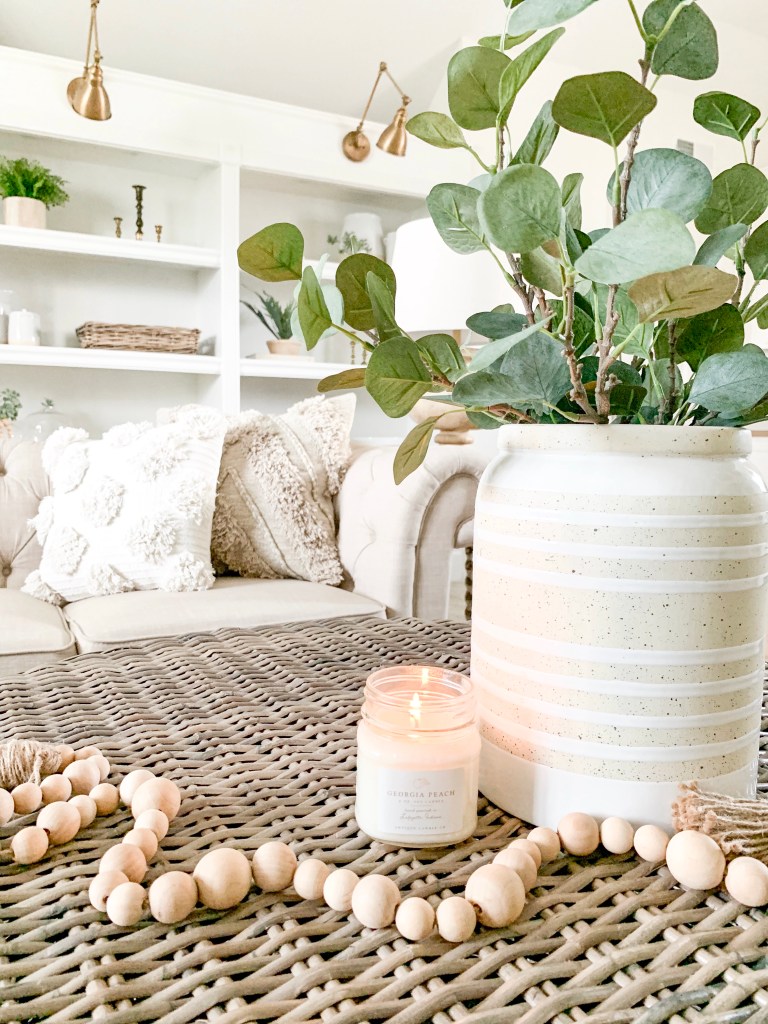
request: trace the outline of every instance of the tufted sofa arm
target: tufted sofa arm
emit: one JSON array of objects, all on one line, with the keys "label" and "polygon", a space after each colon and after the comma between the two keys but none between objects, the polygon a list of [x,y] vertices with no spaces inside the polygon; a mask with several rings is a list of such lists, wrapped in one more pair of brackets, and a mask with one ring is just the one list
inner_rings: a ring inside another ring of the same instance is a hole
[{"label": "tufted sofa arm", "polygon": [[337,500],[340,557],[355,591],[383,603],[392,614],[411,615],[428,620],[445,617],[448,609],[451,555],[455,549],[471,547],[475,500],[479,479],[488,461],[474,446],[432,446],[425,463],[399,486],[393,480],[394,447],[357,447]]},{"label": "tufted sofa arm", "polygon": [[41,553],[34,531],[28,521],[36,515],[41,499],[50,493],[48,479],[42,467],[40,457],[40,445],[29,442],[21,443],[5,439],[0,442],[0,588],[20,589],[29,573],[39,565]]}]

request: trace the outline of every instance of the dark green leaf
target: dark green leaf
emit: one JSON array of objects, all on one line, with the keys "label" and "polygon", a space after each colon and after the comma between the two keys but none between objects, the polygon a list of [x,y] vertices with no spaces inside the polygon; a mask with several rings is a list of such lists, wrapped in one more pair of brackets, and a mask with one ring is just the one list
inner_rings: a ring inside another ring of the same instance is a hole
[{"label": "dark green leaf", "polygon": [[469,329],[480,336],[492,339],[505,338],[517,333],[529,324],[525,315],[515,313],[510,306],[508,310],[496,309],[492,311],[474,314],[468,318],[466,325]]},{"label": "dark green leaf", "polygon": [[743,321],[736,307],[729,303],[725,303],[717,308],[685,320],[680,320],[676,328],[676,350],[678,360],[685,361],[695,372],[706,358],[716,353],[737,350],[743,346],[745,334]]},{"label": "dark green leaf", "polygon": [[647,275],[678,268],[692,262],[696,245],[681,218],[667,210],[651,209],[634,214],[596,241],[576,262],[577,271],[590,280],[605,284],[622,284]]},{"label": "dark green leaf", "polygon": [[437,374],[441,374],[452,382],[467,371],[467,365],[463,355],[454,338],[446,334],[434,334],[417,339],[416,343],[425,363]]},{"label": "dark green leaf", "polygon": [[563,83],[554,100],[552,112],[555,121],[562,127],[579,134],[599,139],[614,147],[619,145],[637,123],[650,113],[656,105],[656,96],[625,72],[605,72],[596,74],[579,76],[567,80]]},{"label": "dark green leaf", "polygon": [[531,165],[518,165],[509,168],[496,175],[494,180],[480,197],[478,208],[482,227],[487,237],[506,252],[520,253],[529,251],[558,236],[561,217],[561,195],[559,186],[554,177],[542,168]]},{"label": "dark green leaf", "polygon": [[481,195],[477,190],[466,185],[445,183],[436,185],[429,194],[426,201],[428,210],[435,225],[442,238],[451,249],[461,254],[468,254],[484,249],[486,245],[478,214],[478,201]]},{"label": "dark green leaf", "polygon": [[745,248],[745,258],[755,281],[768,279],[768,221],[756,229],[747,241]]},{"label": "dark green leaf", "polygon": [[333,323],[322,290],[312,267],[306,267],[303,274],[302,283],[298,298],[298,316],[301,329],[307,348],[312,349],[326,330],[332,327]]},{"label": "dark green leaf", "polygon": [[562,399],[571,389],[571,381],[567,365],[563,356],[563,345],[544,335],[535,335],[524,339],[510,349],[501,366],[501,372],[510,379],[511,387],[507,402],[515,408],[533,411],[540,415],[546,413]]},{"label": "dark green leaf", "polygon": [[476,429],[491,430],[499,429],[503,424],[500,419],[489,414],[477,411],[466,410],[467,417]]},{"label": "dark green leaf", "polygon": [[685,266],[675,270],[652,274],[635,281],[629,289],[629,296],[637,307],[641,322],[653,322],[662,319],[676,319],[687,318],[715,309],[732,297],[737,285],[737,279],[715,268],[703,266]]},{"label": "dark green leaf", "polygon": [[712,355],[702,363],[693,381],[690,394],[691,401],[711,411],[731,415],[736,415],[755,406],[768,394],[768,358],[761,349],[753,345],[745,345],[741,350]]},{"label": "dark green leaf", "polygon": [[508,50],[520,45],[532,36],[534,32],[526,32],[519,35],[514,35],[505,34],[503,44],[501,36],[485,36],[478,40],[478,45],[496,49]]},{"label": "dark green leaf", "polygon": [[423,462],[427,454],[434,429],[441,416],[435,416],[423,421],[413,428],[399,446],[395,456],[393,469],[395,482],[398,485],[419,467]]},{"label": "dark green leaf", "polygon": [[765,319],[768,314],[768,293],[759,298],[749,306],[743,316],[744,323],[757,319],[758,325],[764,330],[766,326]]},{"label": "dark green leaf", "polygon": [[502,75],[511,62],[503,52],[480,46],[464,48],[454,55],[448,64],[448,98],[451,115],[458,125],[468,130],[479,130],[495,126],[499,108],[499,87]]},{"label": "dark green leaf", "polygon": [[577,15],[593,4],[597,0],[523,0],[510,14],[507,24],[507,33],[517,33],[533,31],[559,24]]},{"label": "dark green leaf", "polygon": [[418,346],[411,340],[401,336],[379,344],[371,354],[366,373],[366,388],[383,411],[390,417],[399,417],[407,414],[413,407],[431,388],[431,378],[421,359]]},{"label": "dark green leaf", "polygon": [[[629,417],[636,415],[640,410],[647,395],[647,391],[640,373],[629,364],[617,359],[610,368],[609,374],[621,382],[613,386],[609,393],[611,415]],[[593,394],[598,372],[599,360],[596,356],[588,356],[582,360],[582,381],[585,385],[588,394]]]},{"label": "dark green leaf", "polygon": [[527,134],[516,153],[512,162],[516,164],[531,164],[542,165],[551,152],[559,133],[559,127],[552,117],[552,101],[547,101],[542,107]]},{"label": "dark green leaf", "polygon": [[242,270],[264,281],[277,282],[301,279],[304,248],[304,238],[296,227],[287,223],[279,223],[268,226],[241,243],[238,249],[238,262]]},{"label": "dark green leaf", "polygon": [[539,247],[521,256],[520,263],[522,274],[527,282],[553,295],[560,296],[563,291],[560,263],[546,252],[543,248]]},{"label": "dark green leaf", "polygon": [[385,282],[376,274],[370,272],[366,278],[366,289],[370,300],[374,326],[380,342],[387,342],[392,339],[404,336],[396,322],[395,315],[394,296]]},{"label": "dark green leaf", "polygon": [[407,122],[406,129],[410,134],[437,148],[446,149],[467,148],[468,144],[464,134],[456,123],[447,115],[437,112],[428,111],[417,114]]},{"label": "dark green leaf", "polygon": [[501,125],[506,123],[517,95],[547,55],[559,38],[565,33],[565,29],[557,29],[542,37],[511,61],[504,72],[500,81],[499,102],[499,115],[498,120]]},{"label": "dark green leaf", "polygon": [[475,373],[490,367],[498,360],[506,355],[512,348],[525,339],[537,334],[545,324],[540,322],[534,325],[530,325],[510,336],[487,342],[474,357],[470,365],[470,372]]},{"label": "dark green leaf", "polygon": [[707,204],[696,219],[696,228],[704,234],[711,234],[724,228],[739,224],[751,224],[764,213],[768,205],[768,180],[762,171],[752,165],[741,163],[717,175],[713,183],[713,191]]},{"label": "dark green leaf", "polygon": [[757,313],[755,318],[759,327],[764,330],[768,328],[768,305],[763,309]]},{"label": "dark green leaf", "polygon": [[561,188],[562,199],[568,222],[574,230],[580,231],[582,227],[581,187],[585,176],[579,172],[566,175]]},{"label": "dark green leaf", "polygon": [[[573,346],[579,356],[590,348],[595,342],[595,324],[591,316],[577,305],[574,311],[574,331]],[[549,303],[554,315],[549,327],[552,332],[559,332],[559,328],[564,319],[564,303],[559,300],[550,300]]]},{"label": "dark green leaf", "polygon": [[[629,214],[652,208],[663,208],[678,214],[685,222],[693,220],[707,203],[713,188],[712,178],[706,165],[693,157],[673,149],[651,149],[637,153],[634,160],[630,184],[627,195],[627,210]],[[607,191],[608,201],[611,203],[616,174],[609,181]]]},{"label": "dark green leaf", "polygon": [[[717,34],[713,23],[697,4],[693,3],[679,13],[668,31],[654,49],[651,65],[653,73],[657,75],[671,75],[691,80],[701,80],[711,77],[717,71],[719,60]],[[648,33],[657,37],[662,31],[679,4],[680,0],[656,0],[648,6],[643,16],[644,27]]]},{"label": "dark green leaf", "polygon": [[317,386],[318,392],[325,393],[337,390],[353,389],[364,387],[366,379],[366,367],[360,367],[345,370],[321,379]]},{"label": "dark green leaf", "polygon": [[694,265],[716,266],[720,260],[746,233],[749,227],[745,224],[736,224],[715,232],[706,239],[699,249],[694,260]]},{"label": "dark green leaf", "polygon": [[693,115],[695,121],[704,128],[715,134],[744,141],[760,117],[760,111],[752,104],[732,94],[715,91],[700,95],[694,102]]},{"label": "dark green leaf", "polygon": [[367,289],[367,275],[371,273],[382,280],[394,298],[396,287],[395,275],[390,266],[383,261],[369,254],[359,253],[345,258],[338,267],[336,275],[336,285],[343,295],[346,321],[351,327],[360,330],[372,330],[375,324],[371,303]]}]

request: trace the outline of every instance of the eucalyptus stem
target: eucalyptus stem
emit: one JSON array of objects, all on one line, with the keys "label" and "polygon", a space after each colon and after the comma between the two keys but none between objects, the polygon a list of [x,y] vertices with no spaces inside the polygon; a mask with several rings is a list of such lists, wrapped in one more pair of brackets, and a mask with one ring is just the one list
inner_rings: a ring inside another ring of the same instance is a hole
[{"label": "eucalyptus stem", "polygon": [[668,368],[670,379],[670,389],[667,404],[671,417],[675,414],[678,394],[677,367],[677,321],[673,320],[668,320],[669,364]]},{"label": "eucalyptus stem", "polygon": [[582,366],[577,357],[574,347],[575,295],[575,282],[573,274],[569,274],[564,291],[564,302],[565,318],[563,334],[564,354],[568,366],[572,387],[570,397],[582,410],[592,422],[597,422],[597,417],[590,403],[582,378]]},{"label": "eucalyptus stem", "polygon": [[332,322],[331,325],[336,331],[344,335],[354,342],[357,342],[370,352],[374,351],[375,345],[365,340],[355,333],[348,330],[341,325]]},{"label": "eucalyptus stem", "polygon": [[647,42],[647,36],[635,4],[633,0],[628,0],[628,3],[638,30],[643,40]]},{"label": "eucalyptus stem", "polygon": [[682,0],[675,9],[657,38],[656,37],[654,46],[661,42],[671,29],[674,23],[684,8],[690,5],[690,0]]}]

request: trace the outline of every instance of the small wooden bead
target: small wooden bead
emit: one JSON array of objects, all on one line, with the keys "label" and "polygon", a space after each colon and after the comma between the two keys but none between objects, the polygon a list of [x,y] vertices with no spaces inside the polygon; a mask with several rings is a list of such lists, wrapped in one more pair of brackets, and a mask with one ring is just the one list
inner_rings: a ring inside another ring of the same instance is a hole
[{"label": "small wooden bead", "polygon": [[330,908],[339,912],[349,913],[352,906],[352,894],[359,880],[358,874],[347,868],[341,868],[332,871],[325,880],[323,887],[323,899]]},{"label": "small wooden bead", "polygon": [[164,924],[172,924],[179,923],[191,914],[198,900],[198,891],[197,884],[193,876],[181,871],[170,871],[158,877],[151,885],[149,891],[149,904],[150,912],[157,921]]},{"label": "small wooden bead", "polygon": [[72,794],[72,786],[70,780],[61,774],[53,774],[42,780],[41,785],[43,804],[47,804],[58,801],[67,801]]},{"label": "small wooden bead", "polygon": [[122,842],[139,847],[143,852],[148,863],[152,860],[157,851],[158,845],[158,840],[154,832],[149,829],[143,828],[142,829],[134,828],[127,833],[123,838]]},{"label": "small wooden bead", "polygon": [[294,888],[298,895],[307,900],[318,900],[322,898],[325,881],[332,872],[332,868],[321,860],[314,858],[309,858],[299,862],[294,874],[293,883]]},{"label": "small wooden bead", "polygon": [[600,841],[600,834],[599,827],[595,819],[589,815],[579,812],[573,812],[563,817],[558,826],[558,831],[563,847],[569,854],[577,856],[588,856],[596,850]]},{"label": "small wooden bead", "polygon": [[252,871],[255,884],[264,892],[277,892],[287,888],[291,885],[297,866],[297,859],[293,850],[285,843],[278,841],[271,841],[262,845],[254,852],[252,860]]},{"label": "small wooden bead", "polygon": [[768,905],[768,865],[752,857],[746,856],[740,856],[731,861],[728,866],[725,878],[725,888],[733,899],[749,907],[762,907]]},{"label": "small wooden bead", "polygon": [[159,778],[155,778],[143,782],[134,793],[131,802],[131,811],[135,819],[146,810],[153,809],[162,811],[171,822],[178,813],[181,801],[181,795],[178,787],[170,780]]},{"label": "small wooden bead", "polygon": [[154,778],[154,773],[147,769],[136,769],[127,774],[122,780],[119,787],[119,792],[120,798],[125,805],[130,808],[133,796],[141,784]]},{"label": "small wooden bead", "polygon": [[675,834],[669,841],[666,851],[667,868],[674,879],[686,888],[700,890],[714,889],[722,883],[727,863],[721,849],[712,837],[694,830],[684,830]]},{"label": "small wooden bead", "polygon": [[636,853],[642,859],[654,863],[664,861],[670,839],[669,835],[657,825],[642,825],[636,832],[634,838],[634,845]]},{"label": "small wooden bead", "polygon": [[143,852],[138,846],[121,843],[110,847],[102,856],[99,866],[99,873],[114,871],[122,871],[131,882],[141,882],[145,876],[147,868],[146,859]]},{"label": "small wooden bead", "polygon": [[25,865],[39,862],[45,855],[49,846],[49,840],[47,832],[39,826],[27,826],[14,835],[11,841],[11,850],[16,863]]},{"label": "small wooden bead", "polygon": [[387,927],[393,923],[400,900],[400,893],[397,885],[392,879],[382,875],[372,874],[360,879],[352,894],[352,911],[357,920],[365,927],[377,929]]},{"label": "small wooden bead", "polygon": [[100,781],[103,782],[108,778],[111,768],[109,760],[102,754],[99,754],[90,756],[87,760],[98,768]]},{"label": "small wooden bead", "polygon": [[8,823],[14,814],[14,801],[11,793],[4,789],[0,789],[0,825],[4,825]]},{"label": "small wooden bead", "polygon": [[198,890],[200,900],[206,907],[216,910],[228,909],[240,903],[248,893],[252,882],[251,865],[246,857],[241,851],[226,847],[222,847],[205,854],[195,867],[193,874]]},{"label": "small wooden bead", "polygon": [[141,813],[135,820],[135,828],[148,828],[154,832],[160,842],[164,839],[168,832],[169,828],[169,821],[166,815],[161,811],[154,809],[150,809]]},{"label": "small wooden bead", "polygon": [[431,905],[424,899],[420,897],[410,897],[403,901],[397,909],[395,917],[395,926],[402,936],[410,941],[422,941],[430,935],[435,925],[435,912]]},{"label": "small wooden bead", "polygon": [[63,774],[70,781],[74,795],[86,795],[99,783],[100,779],[98,766],[89,760],[76,760],[65,768]]},{"label": "small wooden bead", "polygon": [[17,786],[10,792],[13,799],[15,813],[21,815],[32,813],[38,809],[43,803],[43,797],[41,787],[32,782],[26,782]]},{"label": "small wooden bead", "polygon": [[58,745],[58,749],[60,757],[59,766],[59,770],[60,772],[76,759],[76,753],[74,748],[68,745]]},{"label": "small wooden bead", "polygon": [[527,892],[535,885],[537,877],[537,867],[532,857],[524,850],[520,848],[508,848],[501,851],[494,857],[493,862],[510,868],[518,873]]},{"label": "small wooden bead", "polygon": [[629,852],[633,848],[635,830],[629,822],[619,817],[609,817],[600,824],[600,839],[603,846],[608,852],[617,855],[622,855]]},{"label": "small wooden bead", "polygon": [[111,814],[116,811],[119,801],[119,795],[117,787],[109,783],[103,782],[94,787],[89,794],[90,798],[93,799],[96,805],[98,815],[103,816]]},{"label": "small wooden bead", "polygon": [[499,864],[491,864],[480,867],[469,877],[465,891],[465,897],[472,905],[481,924],[494,928],[508,926],[518,919],[525,905],[525,888],[519,875],[511,869]]},{"label": "small wooden bead", "polygon": [[477,921],[475,909],[465,898],[454,896],[440,902],[437,909],[437,924],[439,933],[444,940],[453,943],[460,943],[468,940],[474,932]]},{"label": "small wooden bead", "polygon": [[69,804],[77,809],[81,819],[80,828],[82,829],[87,827],[95,820],[97,813],[97,807],[96,802],[89,796],[84,794],[80,794],[70,798]]},{"label": "small wooden bead", "polygon": [[541,853],[541,863],[545,864],[554,860],[560,852],[561,848],[560,840],[558,835],[554,830],[544,827],[536,827],[529,832],[526,838],[531,842],[538,846]]},{"label": "small wooden bead", "polygon": [[48,833],[49,841],[53,846],[69,842],[77,833],[81,826],[81,818],[78,809],[69,802],[57,801],[43,807],[40,811],[37,818],[37,825],[42,828]]},{"label": "small wooden bead", "polygon": [[99,747],[91,745],[92,746],[86,746],[75,751],[75,760],[85,760],[95,756],[101,756],[102,752]]},{"label": "small wooden bead", "polygon": [[101,912],[105,912],[107,899],[113,890],[119,885],[129,881],[128,877],[121,871],[116,871],[101,872],[95,876],[90,884],[88,891],[89,901],[94,908]]},{"label": "small wooden bead", "polygon": [[125,927],[131,926],[137,923],[143,915],[145,892],[140,884],[130,881],[118,885],[110,894],[106,902],[106,914],[114,924]]},{"label": "small wooden bead", "polygon": [[537,870],[541,866],[542,860],[542,854],[538,845],[526,838],[519,838],[512,841],[507,848],[511,850],[519,850],[529,855],[533,860]]}]

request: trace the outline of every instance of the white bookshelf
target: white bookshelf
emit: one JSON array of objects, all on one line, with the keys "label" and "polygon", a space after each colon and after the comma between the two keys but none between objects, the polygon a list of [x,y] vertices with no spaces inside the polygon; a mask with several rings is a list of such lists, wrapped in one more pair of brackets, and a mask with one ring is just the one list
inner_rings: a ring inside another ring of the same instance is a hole
[{"label": "white bookshelf", "polygon": [[318,380],[354,367],[348,363],[334,363],[302,357],[290,358],[266,358],[246,358],[241,361],[240,372],[242,377],[255,378],[271,378],[303,380]]},{"label": "white bookshelf", "polygon": [[42,369],[96,369],[105,370],[208,375],[218,376],[221,372],[222,362],[220,358],[202,355],[45,346],[0,345],[0,366],[24,366]]}]

